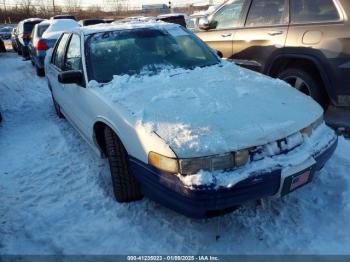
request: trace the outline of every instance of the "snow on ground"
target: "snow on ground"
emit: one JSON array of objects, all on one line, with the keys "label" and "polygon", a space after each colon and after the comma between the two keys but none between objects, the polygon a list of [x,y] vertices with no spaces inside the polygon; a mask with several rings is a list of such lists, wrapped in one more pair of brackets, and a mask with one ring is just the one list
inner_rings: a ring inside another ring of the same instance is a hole
[{"label": "snow on ground", "polygon": [[45,79],[38,79],[29,62],[24,62],[13,53],[0,54],[0,104],[4,119],[0,129],[0,254],[129,254],[133,253],[152,254],[158,253],[215,254],[279,254],[284,253],[295,254],[350,254],[350,178],[349,174],[350,162],[350,142],[342,139],[334,156],[316,178],[313,183],[282,199],[269,199],[264,201],[262,206],[256,207],[255,203],[249,203],[233,213],[219,218],[200,220],[189,219],[157,204],[147,199],[135,203],[119,204],[114,201],[107,162],[98,158],[76,131],[64,120],[58,119],[54,112]]}]

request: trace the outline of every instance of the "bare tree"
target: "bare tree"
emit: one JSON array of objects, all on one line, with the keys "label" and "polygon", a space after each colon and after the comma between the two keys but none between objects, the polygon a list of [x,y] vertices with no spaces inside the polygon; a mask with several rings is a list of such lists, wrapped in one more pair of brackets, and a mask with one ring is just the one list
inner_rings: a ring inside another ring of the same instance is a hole
[{"label": "bare tree", "polygon": [[66,6],[65,8],[67,12],[71,13],[75,13],[79,11],[80,9],[80,0],[65,0],[65,6]]},{"label": "bare tree", "polygon": [[35,8],[34,9],[33,1],[31,0],[21,0],[20,4],[22,8],[24,13],[29,16],[30,14],[35,13],[33,12]]},{"label": "bare tree", "polygon": [[126,0],[105,0],[105,3],[112,12],[114,12],[115,15],[117,15],[127,10],[128,8],[127,3],[129,2]]}]

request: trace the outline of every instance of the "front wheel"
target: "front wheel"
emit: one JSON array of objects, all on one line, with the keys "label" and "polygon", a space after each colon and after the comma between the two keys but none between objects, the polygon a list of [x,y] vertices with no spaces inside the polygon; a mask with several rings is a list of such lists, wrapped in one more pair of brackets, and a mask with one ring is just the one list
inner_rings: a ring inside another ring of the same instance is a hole
[{"label": "front wheel", "polygon": [[323,88],[323,85],[320,80],[303,70],[298,68],[289,68],[277,74],[277,78],[283,80],[306,95],[310,96],[324,108],[328,107],[327,106],[327,97],[325,92]]},{"label": "front wheel", "polygon": [[65,118],[61,111],[59,104],[57,102],[53,96],[54,95],[50,95],[52,96],[53,103],[55,110],[56,113],[58,117],[62,119]]},{"label": "front wheel", "polygon": [[130,170],[129,165],[129,158],[126,150],[119,139],[113,131],[113,130],[108,127],[107,126],[104,130],[105,141],[106,145],[106,151],[109,162],[112,180],[115,199],[119,202],[129,202],[139,200],[143,197],[140,186],[136,179]]}]

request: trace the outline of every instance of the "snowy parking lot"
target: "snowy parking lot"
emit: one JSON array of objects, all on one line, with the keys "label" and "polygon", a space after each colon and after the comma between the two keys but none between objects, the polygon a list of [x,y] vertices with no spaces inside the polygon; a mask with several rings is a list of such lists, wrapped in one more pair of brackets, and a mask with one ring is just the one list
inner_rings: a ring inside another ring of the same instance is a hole
[{"label": "snowy parking lot", "polygon": [[338,148],[335,154],[322,171],[316,175],[314,182],[281,199],[266,199],[258,206],[254,203],[248,203],[231,214],[211,219],[200,220],[190,219],[178,214],[147,199],[135,203],[121,204],[114,201],[107,161],[98,158],[86,143],[67,121],[58,118],[55,113],[45,78],[38,78],[35,74],[35,70],[28,61],[24,62],[15,53],[0,54],[0,109],[5,120],[0,126],[0,254],[169,254],[350,254],[350,142],[340,138]]}]

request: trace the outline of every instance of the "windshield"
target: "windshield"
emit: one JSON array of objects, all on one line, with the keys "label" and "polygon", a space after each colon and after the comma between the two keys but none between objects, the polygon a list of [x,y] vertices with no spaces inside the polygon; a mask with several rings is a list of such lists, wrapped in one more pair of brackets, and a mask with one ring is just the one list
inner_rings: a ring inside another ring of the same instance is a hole
[{"label": "windshield", "polygon": [[99,82],[107,82],[111,81],[114,75],[158,74],[162,69],[178,68],[191,69],[197,67],[201,67],[213,65],[219,63],[219,59],[215,55],[203,42],[187,31],[179,27],[171,27],[165,30],[155,29],[138,29],[97,33],[91,36],[88,40],[88,65],[90,78]]}]

